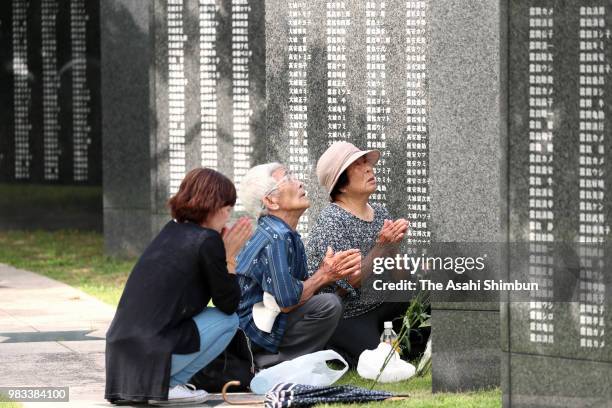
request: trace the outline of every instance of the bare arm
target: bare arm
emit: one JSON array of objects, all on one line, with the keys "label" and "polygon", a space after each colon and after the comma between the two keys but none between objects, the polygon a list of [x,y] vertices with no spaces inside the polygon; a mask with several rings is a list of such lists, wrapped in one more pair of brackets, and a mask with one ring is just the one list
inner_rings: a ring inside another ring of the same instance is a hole
[{"label": "bare arm", "polygon": [[301,296],[297,304],[289,307],[281,308],[282,313],[287,313],[302,305],[315,295],[317,291],[335,281],[346,277],[360,270],[361,262],[361,256],[359,250],[353,249],[346,251],[342,251],[334,254],[329,247],[320,267],[311,277],[304,281]]},{"label": "bare arm", "polygon": [[408,228],[408,221],[401,219],[395,221],[385,220],[383,227],[379,233],[379,236],[375,245],[368,253],[362,261],[362,266],[360,273],[356,273],[348,278],[348,282],[354,287],[360,287],[364,281],[372,275],[374,259],[382,257],[394,257],[398,252],[400,244]]}]

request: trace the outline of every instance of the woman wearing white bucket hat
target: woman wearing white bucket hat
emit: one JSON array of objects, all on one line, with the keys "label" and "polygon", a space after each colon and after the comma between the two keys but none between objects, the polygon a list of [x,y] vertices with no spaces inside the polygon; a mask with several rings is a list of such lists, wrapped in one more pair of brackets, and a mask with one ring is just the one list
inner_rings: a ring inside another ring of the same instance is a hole
[{"label": "woman wearing white bucket hat", "polygon": [[[317,164],[317,176],[320,183],[329,195],[331,203],[321,211],[316,223],[309,235],[307,250],[309,270],[316,271],[328,247],[336,251],[356,248],[361,251],[365,266],[375,253],[385,244],[399,243],[403,238],[408,228],[408,221],[401,219],[392,221],[386,208],[380,204],[369,203],[370,196],[375,192],[377,187],[374,167],[380,157],[380,152],[376,150],[362,151],[349,142],[336,142],[329,147],[320,158]],[[365,298],[360,289],[361,283],[371,272],[371,268],[364,267],[348,279],[340,281],[326,290],[347,293],[344,299],[345,307],[343,317],[328,345],[343,354],[351,365],[355,366],[362,351],[377,348],[384,321],[403,315],[408,305],[407,303],[385,303],[379,298]]]}]

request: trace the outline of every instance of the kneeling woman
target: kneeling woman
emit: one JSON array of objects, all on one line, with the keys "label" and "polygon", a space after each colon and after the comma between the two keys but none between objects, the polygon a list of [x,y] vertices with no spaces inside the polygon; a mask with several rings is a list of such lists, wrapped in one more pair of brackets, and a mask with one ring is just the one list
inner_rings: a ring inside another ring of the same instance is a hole
[{"label": "kneeling woman", "polygon": [[[112,402],[129,401],[161,404],[183,402],[203,402],[206,398],[206,391],[194,389],[188,382],[193,375],[208,364],[226,348],[238,328],[238,319],[235,313],[239,303],[240,291],[235,274],[235,257],[252,232],[249,219],[240,219],[232,228],[224,228],[236,200],[236,192],[231,180],[211,169],[199,168],[188,172],[178,191],[169,201],[173,220],[167,223],[143,253],[129,276],[106,340],[106,385],[105,398]],[[216,307],[206,307],[211,299]]]},{"label": "kneeling woman", "polygon": [[335,290],[345,294],[343,316],[330,340],[329,346],[344,356],[351,367],[355,367],[362,352],[367,349],[374,349],[378,346],[384,322],[403,316],[410,304],[385,302],[372,291],[361,292],[362,283],[372,274],[372,260],[377,257],[395,256],[398,247],[408,229],[408,221],[401,219],[392,221],[386,208],[379,204],[370,203],[370,198],[376,191],[377,186],[374,167],[380,156],[380,152],[376,150],[362,151],[349,142],[336,142],[327,149],[317,163],[317,174],[320,182],[329,195],[331,203],[322,210],[310,234],[307,249],[309,271],[318,268],[329,246],[334,252],[355,248],[362,252],[362,271],[323,290]]}]

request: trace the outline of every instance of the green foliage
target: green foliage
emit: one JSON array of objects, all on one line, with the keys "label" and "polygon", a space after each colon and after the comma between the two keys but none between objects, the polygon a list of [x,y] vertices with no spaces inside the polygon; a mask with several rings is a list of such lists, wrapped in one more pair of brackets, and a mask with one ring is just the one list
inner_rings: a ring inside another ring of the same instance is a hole
[{"label": "green foliage", "polygon": [[393,320],[402,319],[402,328],[398,334],[400,346],[409,353],[411,349],[410,337],[410,333],[420,328],[431,327],[429,310],[430,302],[430,296],[428,291],[419,291],[411,302],[404,315]]}]

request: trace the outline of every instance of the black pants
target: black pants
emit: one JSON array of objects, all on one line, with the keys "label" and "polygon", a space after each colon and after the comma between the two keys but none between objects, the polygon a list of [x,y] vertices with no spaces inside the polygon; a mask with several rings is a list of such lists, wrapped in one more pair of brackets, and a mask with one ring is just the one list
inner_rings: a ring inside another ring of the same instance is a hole
[{"label": "black pants", "polygon": [[[378,346],[383,329],[384,322],[404,315],[410,303],[392,302],[387,302],[374,309],[362,315],[351,318],[342,318],[339,322],[328,344],[330,348],[336,351],[344,357],[352,368],[356,367],[360,354],[367,349],[374,349]],[[394,322],[394,329],[398,334],[402,324],[401,318]]]}]

